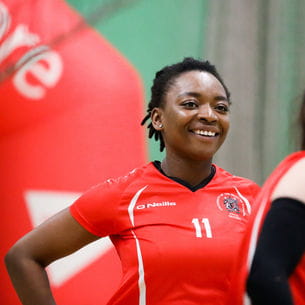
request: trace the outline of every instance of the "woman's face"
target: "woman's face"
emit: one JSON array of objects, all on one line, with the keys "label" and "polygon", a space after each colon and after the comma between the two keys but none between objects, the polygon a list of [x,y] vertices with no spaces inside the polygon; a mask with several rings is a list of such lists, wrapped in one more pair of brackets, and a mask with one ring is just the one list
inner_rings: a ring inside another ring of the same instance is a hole
[{"label": "woman's face", "polygon": [[173,156],[196,160],[211,160],[215,153],[225,140],[229,127],[229,102],[224,88],[220,82],[211,73],[200,71],[191,71],[183,73],[176,78],[168,90],[164,98],[164,106],[154,109],[152,117],[155,129],[161,130],[165,144],[167,156]]}]

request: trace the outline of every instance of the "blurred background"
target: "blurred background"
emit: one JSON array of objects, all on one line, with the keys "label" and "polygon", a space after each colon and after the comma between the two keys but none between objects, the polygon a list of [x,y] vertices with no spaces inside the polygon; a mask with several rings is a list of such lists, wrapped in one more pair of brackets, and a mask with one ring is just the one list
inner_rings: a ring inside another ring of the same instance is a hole
[{"label": "blurred background", "polygon": [[[166,65],[174,63],[188,56],[209,60],[217,67],[232,95],[231,122],[230,134],[214,160],[220,166],[237,175],[248,177],[261,184],[279,161],[297,147],[296,113],[305,84],[305,1],[298,0],[101,0],[0,0],[0,170],[1,176],[0,193],[1,197],[0,292],[0,303],[8,305],[20,304],[11,286],[3,264],[3,256],[18,238],[56,212],[72,203],[82,192],[100,181],[123,174],[149,160],[162,159],[158,144],[147,139],[145,128],[140,126],[150,95],[150,87],[156,71]],[[102,240],[50,266],[48,270],[53,291],[59,304],[90,305],[105,304],[120,280],[120,267],[115,253],[108,239]]]}]

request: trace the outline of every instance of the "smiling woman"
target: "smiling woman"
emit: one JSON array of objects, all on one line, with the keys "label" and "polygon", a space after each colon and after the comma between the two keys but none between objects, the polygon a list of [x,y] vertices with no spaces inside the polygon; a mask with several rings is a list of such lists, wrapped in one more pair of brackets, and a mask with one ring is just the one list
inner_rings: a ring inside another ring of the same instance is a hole
[{"label": "smiling woman", "polygon": [[234,176],[212,163],[213,156],[225,140],[229,127],[230,94],[216,70],[209,62],[187,58],[180,62],[164,68],[157,73],[152,88],[152,97],[142,124],[149,120],[149,136],[160,141],[160,149],[167,151],[163,162],[155,161],[134,170],[125,176],[108,180],[89,190],[73,203],[70,208],[63,211],[25,236],[14,245],[6,257],[7,266],[13,282],[23,304],[56,304],[51,294],[44,268],[53,261],[77,250],[86,244],[104,236],[110,236],[122,262],[123,277],[119,288],[108,304],[125,305],[171,305],[224,304],[230,280],[231,264],[245,230],[254,197],[260,188],[255,183],[245,178]]},{"label": "smiling woman", "polygon": [[[166,67],[157,73],[152,90],[152,98],[147,110],[149,114],[144,118],[143,123],[151,117],[152,122],[149,126],[151,138],[154,134],[156,139],[160,139],[161,143],[160,147],[161,151],[166,147],[166,156],[161,165],[164,172],[170,176],[176,176],[193,185],[200,183],[204,178],[208,176],[211,170],[211,162],[214,155],[225,140],[229,127],[229,116],[230,94],[223,81],[213,65],[208,62],[197,61],[191,58],[187,58],[181,63]],[[182,158],[185,166],[182,170]]]}]

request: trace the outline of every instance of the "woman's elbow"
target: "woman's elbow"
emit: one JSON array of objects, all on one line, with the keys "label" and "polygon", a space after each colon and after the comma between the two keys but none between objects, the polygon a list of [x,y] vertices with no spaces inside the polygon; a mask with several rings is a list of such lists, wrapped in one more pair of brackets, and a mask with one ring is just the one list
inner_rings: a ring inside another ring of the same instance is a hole
[{"label": "woman's elbow", "polygon": [[25,256],[24,252],[20,246],[18,242],[12,246],[6,254],[4,258],[4,260],[6,267],[8,270],[8,271],[12,269],[16,266],[22,261]]}]

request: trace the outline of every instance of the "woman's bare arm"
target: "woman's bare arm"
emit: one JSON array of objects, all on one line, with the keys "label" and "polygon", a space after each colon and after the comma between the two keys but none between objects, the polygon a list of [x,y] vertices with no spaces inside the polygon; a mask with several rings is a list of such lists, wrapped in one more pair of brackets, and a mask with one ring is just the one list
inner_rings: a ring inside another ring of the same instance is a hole
[{"label": "woman's bare arm", "polygon": [[68,209],[65,209],[48,220],[27,234],[15,243],[6,255],[5,260],[6,265],[13,284],[22,304],[27,305],[54,305],[55,301],[52,295],[45,267],[57,259],[61,258],[74,252],[87,244],[100,238],[85,230],[71,215]]},{"label": "woman's bare arm", "polygon": [[272,201],[278,198],[285,197],[293,198],[303,202],[305,202],[305,158],[300,159],[295,165],[291,167],[287,173],[281,178],[274,190],[271,197]]}]

